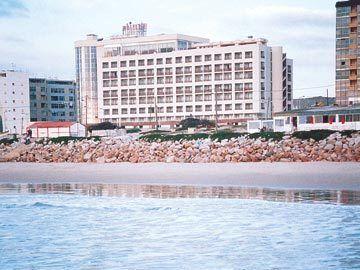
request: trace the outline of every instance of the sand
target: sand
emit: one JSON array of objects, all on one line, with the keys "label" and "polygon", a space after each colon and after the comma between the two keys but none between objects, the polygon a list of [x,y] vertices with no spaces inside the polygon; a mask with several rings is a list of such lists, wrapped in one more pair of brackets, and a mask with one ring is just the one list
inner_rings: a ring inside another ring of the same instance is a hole
[{"label": "sand", "polygon": [[141,164],[123,163],[108,164],[74,163],[0,163],[0,183],[107,183],[130,184],[159,184],[182,185],[223,186],[258,187],[282,189],[309,189],[342,190],[360,190],[360,163],[313,162],[315,163],[214,163],[200,164],[166,163],[145,163]]}]

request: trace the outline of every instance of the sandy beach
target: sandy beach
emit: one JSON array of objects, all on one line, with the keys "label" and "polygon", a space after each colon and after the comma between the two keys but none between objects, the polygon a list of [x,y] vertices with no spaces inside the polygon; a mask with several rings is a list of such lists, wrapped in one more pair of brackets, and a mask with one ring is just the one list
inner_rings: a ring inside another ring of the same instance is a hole
[{"label": "sandy beach", "polygon": [[71,163],[0,163],[0,183],[107,183],[130,184],[158,184],[181,185],[226,186],[259,187],[287,189],[315,189],[338,190],[360,190],[360,163],[353,163],[313,162],[315,163],[219,163],[203,164],[157,163],[135,164],[129,163],[107,164]]}]

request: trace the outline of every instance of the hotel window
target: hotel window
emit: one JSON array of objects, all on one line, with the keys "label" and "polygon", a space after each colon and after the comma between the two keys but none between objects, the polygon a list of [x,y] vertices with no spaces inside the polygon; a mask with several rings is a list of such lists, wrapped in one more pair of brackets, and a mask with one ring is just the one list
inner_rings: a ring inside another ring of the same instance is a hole
[{"label": "hotel window", "polygon": [[193,107],[191,106],[186,106],[186,112],[193,112]]},{"label": "hotel window", "polygon": [[105,99],[104,101],[103,99],[103,105],[105,106],[109,106],[110,104],[110,100],[109,99]]},{"label": "hotel window", "polygon": [[261,71],[261,79],[265,79],[265,72],[263,71]]},{"label": "hotel window", "polygon": [[130,110],[130,114],[136,114],[137,113],[137,109],[135,108],[131,108]]},{"label": "hotel window", "polygon": [[231,80],[232,78],[232,74],[230,73],[225,73],[224,76],[224,80]]},{"label": "hotel window", "polygon": [[221,54],[215,54],[214,59],[217,61],[222,59]]},{"label": "hotel window", "polygon": [[139,108],[139,114],[145,114],[146,109],[144,108]]},{"label": "hotel window", "polygon": [[117,68],[117,62],[111,62],[111,68]]},{"label": "hotel window", "polygon": [[253,56],[253,52],[252,51],[249,51],[245,52],[245,58],[248,59],[252,58]]},{"label": "hotel window", "polygon": [[120,64],[121,67],[126,67],[126,61],[121,61]]},{"label": "hotel window", "polygon": [[261,58],[265,58],[265,52],[263,51],[261,51]]},{"label": "hotel window", "polygon": [[248,110],[254,109],[253,108],[253,104],[251,103],[246,103],[245,105],[245,109]]},{"label": "hotel window", "polygon": [[253,84],[251,83],[245,83],[244,85],[244,89],[247,90],[253,90]]},{"label": "hotel window", "polygon": [[145,64],[145,60],[138,60],[138,66],[144,66]]},{"label": "hotel window", "polygon": [[193,98],[193,96],[192,95],[188,95],[186,96],[185,97],[185,102],[192,102]]},{"label": "hotel window", "polygon": [[232,104],[226,104],[225,107],[226,112],[227,111],[232,110]]},{"label": "hotel window", "polygon": [[247,70],[252,69],[252,62],[245,62],[244,65],[244,69]]},{"label": "hotel window", "polygon": [[185,62],[188,63],[192,62],[192,56],[186,56],[185,58]]},{"label": "hotel window", "polygon": [[236,104],[235,105],[235,110],[242,110],[242,104],[238,104],[240,103]]},{"label": "hotel window", "polygon": [[110,81],[108,80],[104,80],[103,83],[103,87],[110,87]]},{"label": "hotel window", "polygon": [[166,110],[167,113],[172,113],[173,111],[173,107],[167,107]]},{"label": "hotel window", "polygon": [[231,60],[232,59],[231,54],[232,53],[226,53],[225,56],[225,60]]},{"label": "hotel window", "polygon": [[104,110],[103,111],[104,115],[110,115],[110,109],[106,109]]},{"label": "hotel window", "polygon": [[263,62],[261,62],[261,70],[265,70],[265,63]]},{"label": "hotel window", "polygon": [[184,97],[182,96],[177,96],[176,98],[176,102],[183,102],[184,101]]},{"label": "hotel window", "polygon": [[129,63],[130,68],[131,66],[135,66],[136,64],[135,60],[130,60]]},{"label": "hotel window", "polygon": [[196,105],[195,108],[196,113],[197,112],[201,112],[202,110],[202,105]]},{"label": "hotel window", "polygon": [[181,106],[177,106],[176,109],[177,112],[183,112],[183,107]]},{"label": "hotel window", "polygon": [[265,104],[263,103],[261,103],[261,109],[264,110],[265,108]]},{"label": "hotel window", "polygon": [[205,95],[204,98],[205,101],[212,101],[212,95]]},{"label": "hotel window", "polygon": [[121,71],[120,76],[122,77],[120,78],[124,78],[128,77],[127,71]]},{"label": "hotel window", "polygon": [[212,56],[210,55],[205,55],[205,61],[211,61],[212,60]]},{"label": "hotel window", "polygon": [[172,64],[172,58],[166,58],[166,64]]},{"label": "hotel window", "polygon": [[182,63],[182,57],[176,57],[176,63]]},{"label": "hotel window", "polygon": [[186,77],[185,75],[185,82],[192,82],[192,76],[191,75],[187,75]]},{"label": "hotel window", "polygon": [[245,99],[252,99],[253,97],[253,93],[251,92],[246,92],[245,95]]},{"label": "hotel window", "polygon": [[236,72],[235,75],[235,79],[238,80],[244,79],[244,73],[242,72]]},{"label": "hotel window", "polygon": [[118,115],[118,109],[112,109],[112,114],[114,115]]},{"label": "hotel window", "polygon": [[118,91],[116,90],[112,90],[111,93],[111,97],[117,97],[118,95]]},{"label": "hotel window", "polygon": [[212,111],[212,105],[205,105],[205,111]]},{"label": "hotel window", "polygon": [[109,63],[107,62],[103,62],[102,64],[102,68],[109,68]]},{"label": "hotel window", "polygon": [[[244,74],[244,78],[247,79],[252,79],[253,77],[253,72],[251,71],[246,72]],[[264,73],[262,70],[262,75]]]},{"label": "hotel window", "polygon": [[236,52],[235,55],[235,59],[242,59],[242,52]]},{"label": "hotel window", "polygon": [[154,63],[154,59],[148,59],[147,61],[147,65],[153,65]]},{"label": "hotel window", "polygon": [[156,61],[156,62],[158,65],[163,64],[163,59],[162,58],[158,58]]},{"label": "hotel window", "polygon": [[202,60],[202,56],[201,55],[197,55],[196,57],[195,55],[195,62],[201,62]]},{"label": "hotel window", "polygon": [[239,93],[235,93],[235,100],[242,100],[243,98],[243,92],[237,92]]},{"label": "hotel window", "polygon": [[203,95],[196,95],[195,97],[195,101],[200,102],[198,101],[203,101]]}]

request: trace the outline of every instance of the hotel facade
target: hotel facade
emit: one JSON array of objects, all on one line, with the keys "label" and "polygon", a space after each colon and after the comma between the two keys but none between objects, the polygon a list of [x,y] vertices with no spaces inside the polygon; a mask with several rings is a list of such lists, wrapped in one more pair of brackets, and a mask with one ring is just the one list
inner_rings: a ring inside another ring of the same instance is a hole
[{"label": "hotel facade", "polygon": [[341,1],[336,3],[336,103],[341,106],[346,106],[360,103],[360,64],[359,45],[360,17],[360,0],[351,0],[349,1]]},{"label": "hotel facade", "polygon": [[213,120],[217,117],[219,124],[236,125],[251,119],[263,119],[272,117],[272,113],[290,110],[292,102],[293,61],[287,58],[282,48],[268,46],[267,40],[250,37],[244,40],[211,43],[208,39],[178,34],[147,36],[143,31],[129,35],[125,32],[120,36],[115,36],[108,39],[99,38],[95,35],[88,35],[86,39],[75,42],[76,67],[77,84],[80,95],[79,113],[81,122],[85,124],[109,121],[125,127],[137,126],[141,127],[162,126],[174,126],[187,117],[192,117]]}]

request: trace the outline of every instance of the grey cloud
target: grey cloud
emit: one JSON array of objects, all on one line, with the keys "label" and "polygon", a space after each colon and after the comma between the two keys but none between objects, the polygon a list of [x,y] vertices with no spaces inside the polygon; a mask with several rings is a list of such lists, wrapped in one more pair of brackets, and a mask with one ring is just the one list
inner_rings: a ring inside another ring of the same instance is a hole
[{"label": "grey cloud", "polygon": [[22,0],[1,0],[0,3],[0,18],[5,17],[10,17],[18,15],[25,15],[28,11],[28,10]]}]

